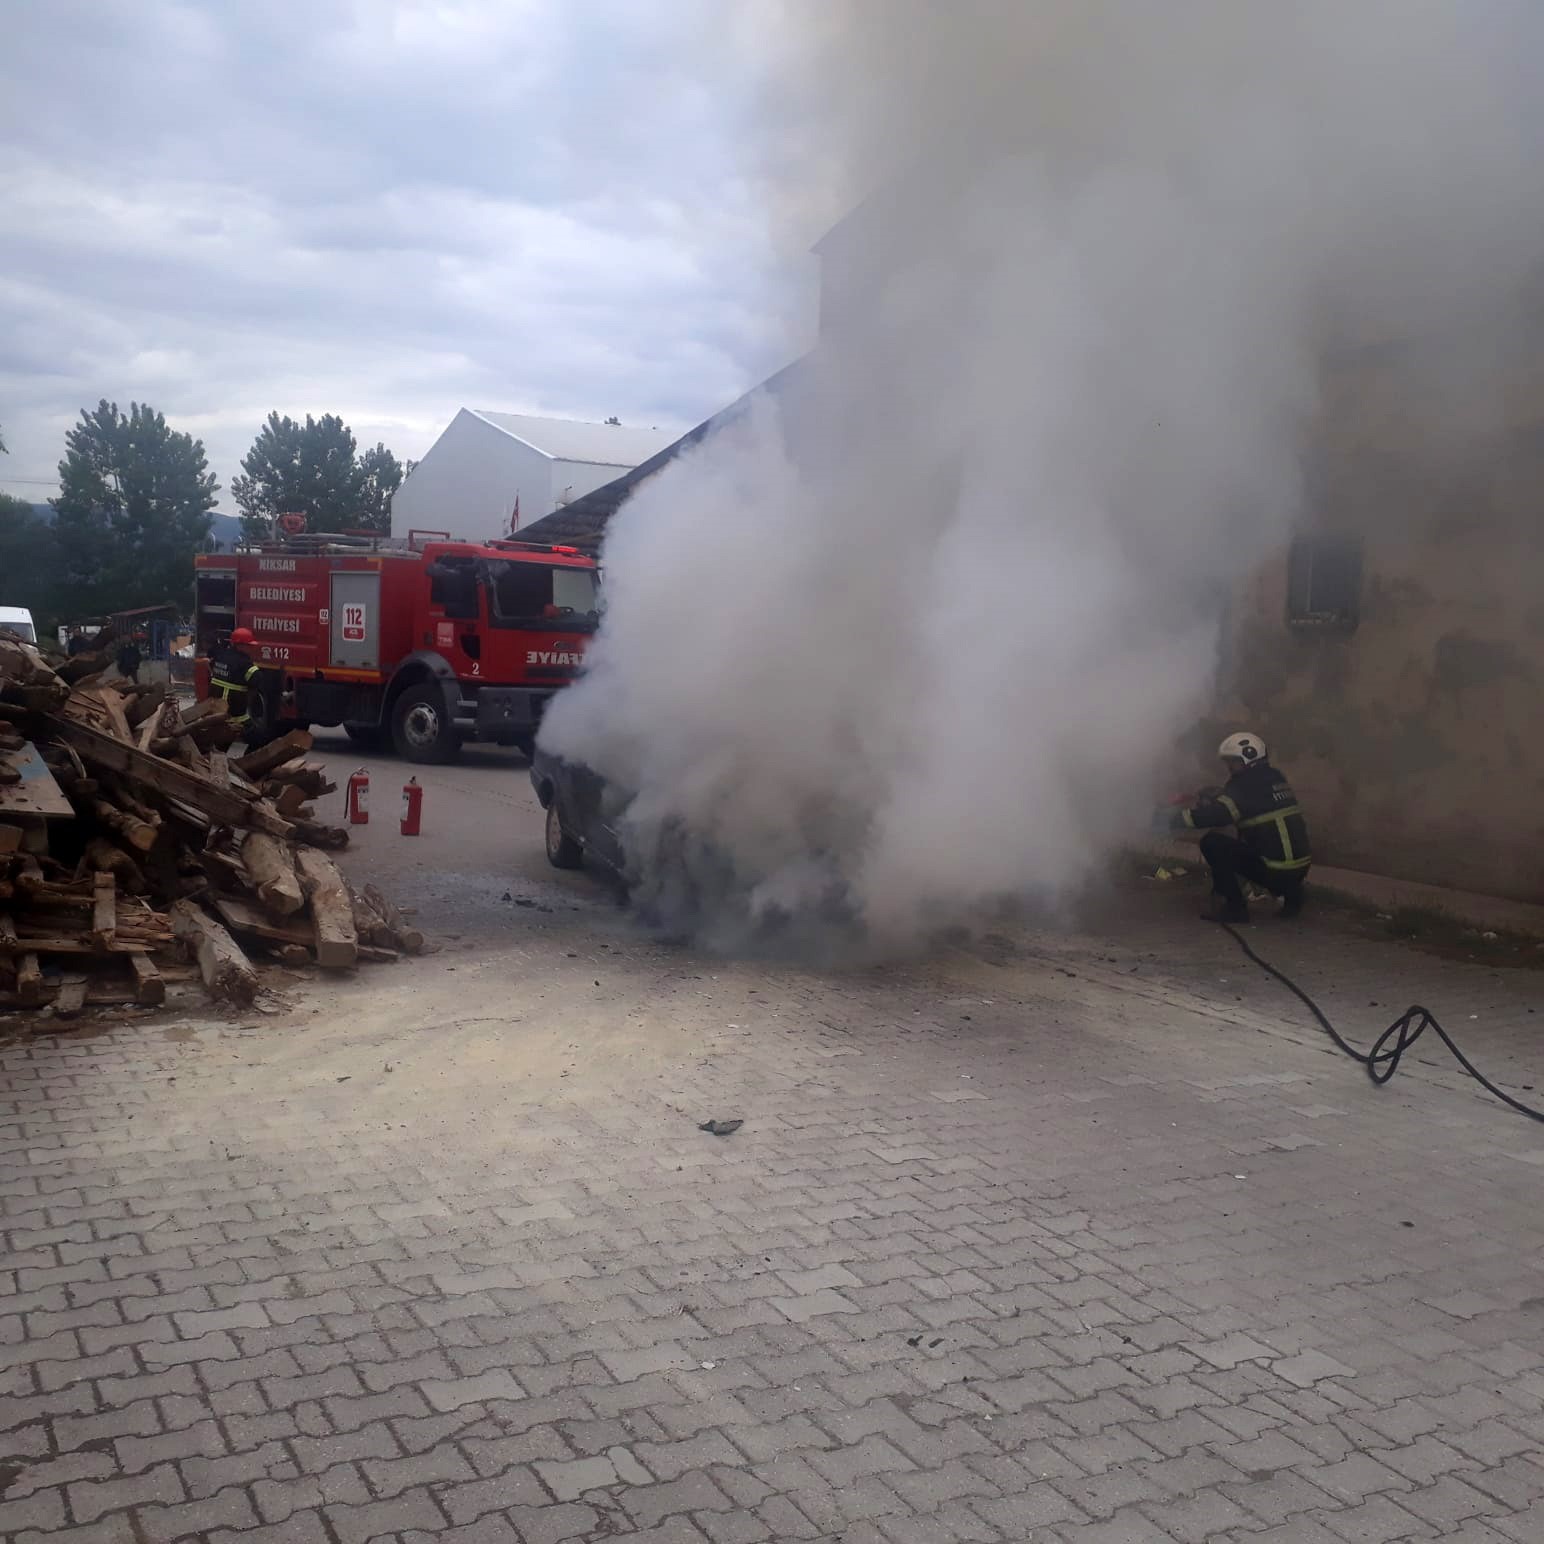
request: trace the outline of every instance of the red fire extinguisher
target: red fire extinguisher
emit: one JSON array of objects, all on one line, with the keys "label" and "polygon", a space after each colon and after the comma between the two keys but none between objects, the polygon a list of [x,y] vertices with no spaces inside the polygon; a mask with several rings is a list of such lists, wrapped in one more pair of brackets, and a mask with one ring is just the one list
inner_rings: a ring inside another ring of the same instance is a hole
[{"label": "red fire extinguisher", "polygon": [[346,788],[346,813],[349,824],[361,825],[368,823],[368,801],[369,777],[365,769],[360,768],[348,778]]},{"label": "red fire extinguisher", "polygon": [[403,810],[400,826],[401,834],[405,836],[416,836],[420,834],[420,829],[423,789],[413,777],[403,788]]}]

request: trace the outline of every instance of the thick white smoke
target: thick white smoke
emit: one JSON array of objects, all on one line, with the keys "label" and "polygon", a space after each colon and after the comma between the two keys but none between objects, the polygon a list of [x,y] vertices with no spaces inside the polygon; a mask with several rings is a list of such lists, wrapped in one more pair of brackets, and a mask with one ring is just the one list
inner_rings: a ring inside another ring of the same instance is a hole
[{"label": "thick white smoke", "polygon": [[[786,6],[761,139],[746,148],[779,174],[778,208],[798,207],[800,185],[844,188],[857,207],[825,249],[826,314],[819,346],[733,423],[644,485],[613,521],[604,552],[610,606],[586,677],[554,705],[543,742],[637,793],[629,829],[645,867],[662,831],[686,830],[689,861],[716,855],[704,922],[732,932],[749,920],[848,917],[887,945],[971,916],[996,897],[1066,895],[1144,823],[1152,770],[1204,700],[1213,664],[1219,595],[1283,538],[1300,511],[1324,361],[1335,348],[1397,340],[1439,371],[1452,340],[1494,335],[1544,253],[1536,82],[1544,62],[1539,8],[1494,0],[1225,0],[810,4]],[[1452,374],[1473,419],[1474,359]]]}]

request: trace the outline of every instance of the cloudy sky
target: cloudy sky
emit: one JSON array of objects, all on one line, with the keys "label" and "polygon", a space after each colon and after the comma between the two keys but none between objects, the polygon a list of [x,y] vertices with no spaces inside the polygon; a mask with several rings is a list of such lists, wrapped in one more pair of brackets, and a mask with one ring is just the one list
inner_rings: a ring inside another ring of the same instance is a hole
[{"label": "cloudy sky", "polygon": [[769,229],[768,202],[744,153],[757,53],[693,0],[39,0],[7,7],[0,91],[6,150],[0,170],[0,424],[11,454],[0,458],[0,490],[37,500],[50,496],[66,428],[98,398],[148,401],[204,440],[228,509],[230,480],[266,413],[340,412],[365,444],[382,439],[402,457],[419,456],[460,405],[687,428],[798,351],[813,276],[802,233]]}]

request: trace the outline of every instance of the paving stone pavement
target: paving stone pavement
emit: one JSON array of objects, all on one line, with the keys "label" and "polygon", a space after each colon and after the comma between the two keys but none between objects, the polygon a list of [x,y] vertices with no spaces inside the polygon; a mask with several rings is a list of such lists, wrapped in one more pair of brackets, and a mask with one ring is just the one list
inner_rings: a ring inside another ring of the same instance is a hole
[{"label": "paving stone pavement", "polygon": [[[1348,1544],[1439,1538],[1487,1544],[1544,1539],[1544,1139],[1432,1063],[1380,1091],[1324,1048],[1273,986],[1171,907],[1128,915],[1111,934],[1012,934],[920,964],[833,975],[691,958],[582,912],[540,921],[536,943],[414,965],[417,998],[387,1002],[379,984],[317,989],[289,1017],[11,1040],[0,1047],[0,1536],[21,1544],[201,1539],[262,1544],[764,1541]],[[1258,933],[1366,1029],[1419,993],[1521,1088],[1544,1063],[1529,1022],[1539,977],[1454,966],[1315,929]],[[697,1120],[734,1114],[746,1125],[724,1140],[697,1131]],[[538,1025],[558,1032],[560,1054],[529,1050]]]}]

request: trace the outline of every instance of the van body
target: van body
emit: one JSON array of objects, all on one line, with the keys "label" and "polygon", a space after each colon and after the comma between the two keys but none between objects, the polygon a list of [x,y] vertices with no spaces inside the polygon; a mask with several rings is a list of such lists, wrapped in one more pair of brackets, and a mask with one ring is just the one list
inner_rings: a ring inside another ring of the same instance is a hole
[{"label": "van body", "polygon": [[7,631],[29,643],[35,644],[37,640],[35,626],[29,609],[19,607],[0,606],[0,631]]}]

